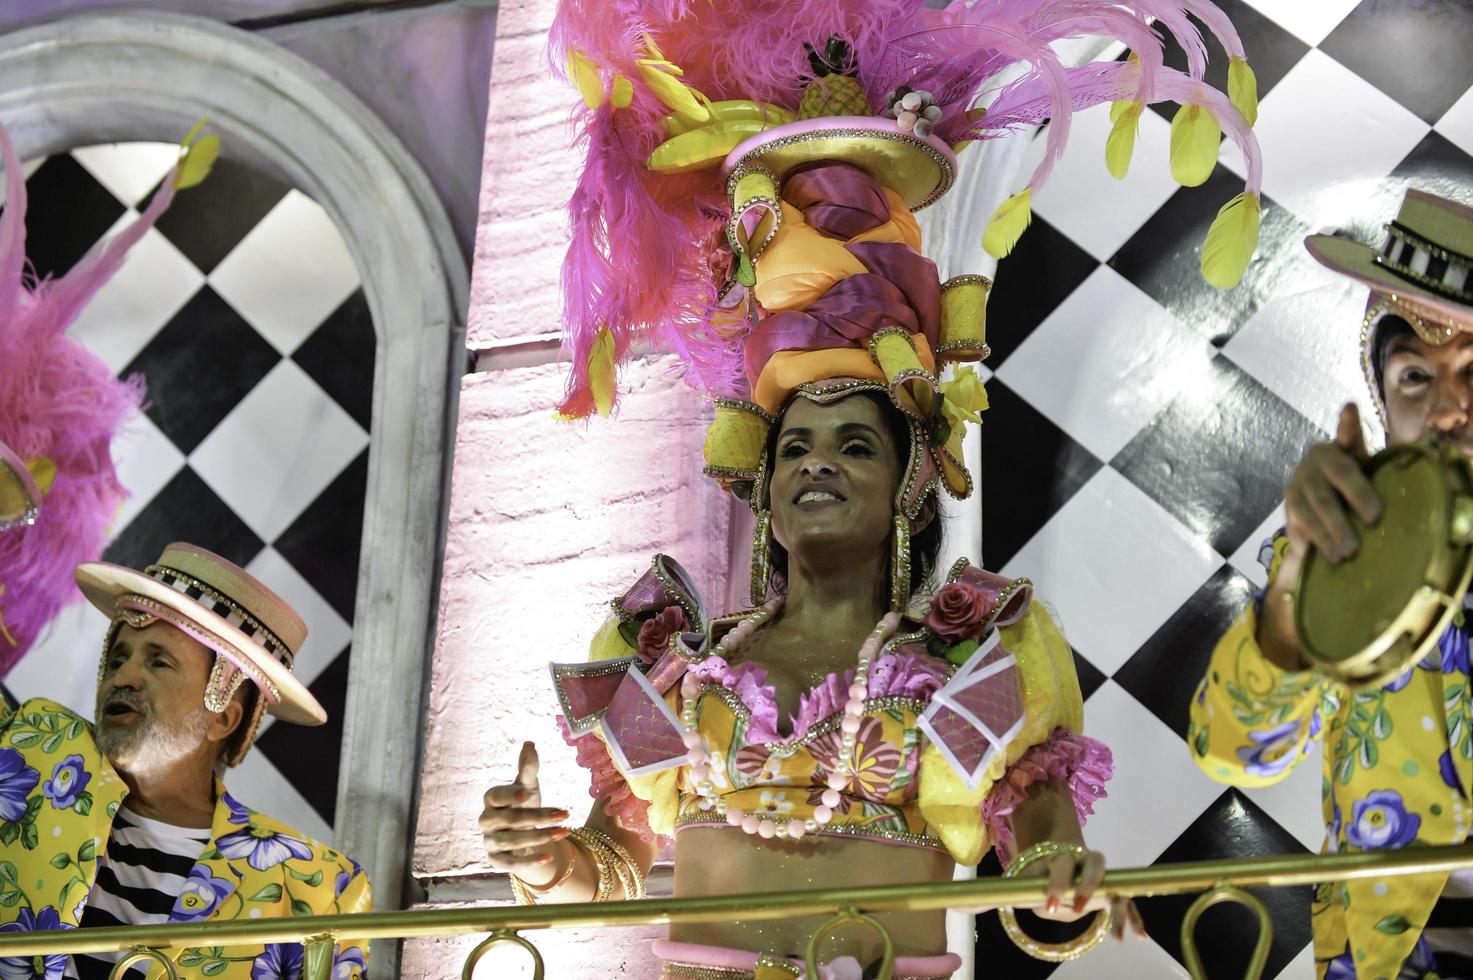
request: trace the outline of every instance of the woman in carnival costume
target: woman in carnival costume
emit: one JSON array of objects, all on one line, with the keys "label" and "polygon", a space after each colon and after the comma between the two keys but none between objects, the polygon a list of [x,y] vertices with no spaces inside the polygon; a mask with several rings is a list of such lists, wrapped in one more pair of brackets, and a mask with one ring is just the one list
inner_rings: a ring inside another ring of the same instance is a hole
[{"label": "woman in carnival costume", "polygon": [[79,563],[100,558],[111,525],[125,496],[110,455],[110,441],[143,401],[142,379],[118,380],[102,360],[64,333],[85,306],[121,266],[129,250],[162,217],[177,190],[203,181],[218,151],[218,137],[200,135],[198,125],[185,140],[180,160],[136,221],[114,237],[97,243],[62,277],[37,281],[28,277],[25,251],[27,191],[21,161],[7,132],[0,126],[0,155],[5,173],[5,207],[0,217],[0,678],[7,674],[64,606],[81,599],[72,574]]},{"label": "woman in carnival costume", "polygon": [[[1106,159],[1122,174],[1142,105],[1162,98],[1182,102],[1177,177],[1200,184],[1215,162],[1220,129],[1244,148],[1249,186],[1223,208],[1204,248],[1203,272],[1219,286],[1238,280],[1257,240],[1258,153],[1249,128],[1257,98],[1236,32],[1210,2],[998,2],[929,10],[923,2],[564,2],[551,30],[555,58],[579,89],[588,162],[570,205],[573,235],[564,271],[567,340],[575,361],[563,415],[608,414],[616,398],[616,370],[637,338],[681,354],[690,383],[715,397],[705,471],[751,504],[756,520],[749,610],[710,617],[682,568],[664,555],[614,605],[586,663],[552,666],[564,734],[592,775],[593,811],[583,828],[554,827],[569,815],[540,801],[535,747],[524,746],[517,782],[488,791],[481,825],[490,856],[525,903],[639,898],[660,845],[674,835],[676,896],[947,880],[995,846],[1010,872],[1049,876],[1048,916],[1068,920],[1100,910],[1087,933],[1066,948],[1042,949],[1004,915],[1010,934],[1034,955],[1065,959],[1141,921],[1128,901],[1095,896],[1106,862],[1083,845],[1082,824],[1113,770],[1108,747],[1082,734],[1083,708],[1069,645],[1026,579],[1010,580],[960,561],[936,589],[937,490],[964,499],[973,487],[961,456],[964,429],[987,404],[970,366],[940,382],[945,365],[984,359],[987,278],[963,275],[941,284],[911,213],[937,200],[953,183],[958,145],[1050,119],[1046,156],[1027,187],[998,208],[983,244],[1005,255],[1028,222],[1029,198],[1064,148],[1071,110],[1110,100],[1118,111]],[[801,956],[818,919],[678,925],[656,948],[666,978],[804,976]],[[878,915],[894,940],[894,976],[949,977],[956,969],[940,911]],[[1080,34],[1118,36],[1136,57],[1070,69],[1057,62],[1049,42]],[[852,931],[833,941],[824,977],[854,977],[883,956],[877,937]],[[1204,84],[1205,48],[1188,12],[1208,26],[1231,56],[1232,100]],[[1188,73],[1166,69],[1151,16],[1188,52]],[[1027,69],[996,92],[987,81],[1014,65]]]}]

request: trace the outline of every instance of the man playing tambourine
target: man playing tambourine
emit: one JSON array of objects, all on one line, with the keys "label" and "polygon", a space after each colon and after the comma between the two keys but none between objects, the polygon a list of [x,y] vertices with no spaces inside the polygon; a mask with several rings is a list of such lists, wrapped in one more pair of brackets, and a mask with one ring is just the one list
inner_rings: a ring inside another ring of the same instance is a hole
[{"label": "man playing tambourine", "polygon": [[[1246,788],[1280,782],[1318,740],[1324,738],[1323,808],[1330,853],[1464,843],[1473,827],[1473,728],[1470,724],[1469,626],[1459,613],[1417,662],[1365,684],[1340,685],[1305,654],[1304,595],[1294,594],[1303,567],[1339,567],[1392,534],[1391,502],[1383,501],[1365,467],[1368,455],[1354,403],[1343,408],[1334,441],[1309,447],[1285,490],[1287,525],[1263,551],[1269,583],[1220,640],[1192,704],[1189,743],[1200,766],[1214,779]],[[1371,287],[1362,337],[1362,362],[1391,447],[1431,439],[1473,458],[1473,209],[1412,189],[1379,252],[1347,239],[1317,234],[1305,243],[1318,262]],[[1318,887],[1312,910],[1318,975],[1331,978],[1473,978],[1473,871],[1324,883]]]}]

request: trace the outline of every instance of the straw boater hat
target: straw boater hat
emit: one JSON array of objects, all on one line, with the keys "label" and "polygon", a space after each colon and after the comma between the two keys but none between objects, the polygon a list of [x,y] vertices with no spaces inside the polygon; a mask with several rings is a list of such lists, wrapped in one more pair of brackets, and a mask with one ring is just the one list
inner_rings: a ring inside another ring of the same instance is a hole
[{"label": "straw boater hat", "polygon": [[200,547],[177,542],[166,547],[158,561],[141,572],[111,563],[91,562],[77,566],[76,579],[84,595],[115,623],[108,637],[122,624],[140,627],[158,619],[170,623],[219,654],[204,695],[207,708],[222,711],[239,685],[248,679],[256,684],[261,695],[244,737],[226,763],[236,765],[247,752],[264,709],[283,721],[316,726],[328,720],[324,708],[290,670],[307,634],[307,626],[285,601],[240,567]]},{"label": "straw boater hat", "polygon": [[1386,225],[1387,235],[1379,250],[1344,237],[1322,234],[1307,237],[1304,244],[1312,256],[1326,267],[1357,280],[1372,289],[1362,333],[1362,364],[1384,423],[1384,406],[1373,363],[1377,329],[1384,316],[1395,315],[1407,321],[1420,339],[1433,346],[1445,344],[1461,332],[1473,332],[1473,208],[1414,188],[1407,192],[1396,219]]},{"label": "straw boater hat", "polygon": [[29,469],[4,442],[0,442],[0,533],[15,527],[28,526],[35,523],[40,508],[41,492]]}]

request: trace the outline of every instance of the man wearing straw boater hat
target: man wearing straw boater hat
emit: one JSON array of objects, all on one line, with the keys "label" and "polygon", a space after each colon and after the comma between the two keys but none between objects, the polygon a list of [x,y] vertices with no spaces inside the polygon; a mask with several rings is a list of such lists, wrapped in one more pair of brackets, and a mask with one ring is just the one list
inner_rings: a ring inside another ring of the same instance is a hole
[{"label": "man wearing straw boater hat", "polygon": [[[368,878],[358,862],[236,801],[225,789],[221,775],[246,757],[264,712],[286,722],[316,726],[326,720],[325,710],[290,670],[308,630],[288,604],[242,569],[200,547],[175,543],[142,572],[105,562],[78,565],[76,580],[87,599],[109,617],[99,666],[95,723],[54,702],[34,698],[0,720],[0,933],[118,925],[145,925],[360,912],[371,907]],[[300,943],[167,950],[178,976],[252,980],[299,977],[305,953]],[[76,954],[72,956],[0,957],[0,977],[105,978],[120,954]],[[335,948],[334,979],[365,976],[366,943],[344,939]],[[162,964],[152,964],[147,976],[162,976]]]},{"label": "man wearing straw boater hat", "polygon": [[[1397,544],[1430,553],[1435,547],[1425,531],[1434,508],[1414,507],[1403,521],[1396,493],[1378,492],[1366,467],[1368,454],[1355,404],[1345,405],[1334,440],[1309,447],[1286,488],[1286,528],[1262,549],[1270,583],[1220,640],[1191,707],[1189,742],[1200,766],[1215,779],[1247,788],[1279,782],[1324,737],[1323,809],[1329,853],[1465,843],[1473,826],[1473,715],[1470,711],[1469,634],[1473,624],[1460,609],[1445,629],[1428,628],[1425,642],[1385,672],[1367,671],[1365,683],[1340,683],[1331,676],[1338,668],[1313,654],[1308,585],[1295,592],[1301,572],[1332,574],[1360,555],[1371,563],[1364,576],[1372,589],[1397,563],[1380,557]],[[1320,263],[1371,288],[1360,341],[1363,367],[1390,446],[1401,452],[1429,437],[1450,448],[1449,460],[1473,454],[1473,208],[1411,189],[1379,249],[1329,235],[1310,236],[1305,245]],[[1324,883],[1318,887],[1313,906],[1316,963],[1323,978],[1473,977],[1473,871]],[[1328,607],[1343,624],[1359,612],[1337,591]]]}]

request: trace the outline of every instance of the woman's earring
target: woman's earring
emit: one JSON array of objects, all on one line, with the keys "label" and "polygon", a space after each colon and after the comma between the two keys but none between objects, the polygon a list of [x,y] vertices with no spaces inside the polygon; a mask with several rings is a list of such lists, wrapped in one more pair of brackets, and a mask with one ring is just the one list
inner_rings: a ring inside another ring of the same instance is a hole
[{"label": "woman's earring", "polygon": [[771,572],[771,512],[765,508],[757,512],[752,551],[751,576],[749,588],[749,598],[753,606],[761,605],[767,598]]},{"label": "woman's earring", "polygon": [[903,614],[909,606],[911,587],[910,545],[911,532],[909,519],[903,514],[897,514],[894,524],[894,546],[891,564],[891,610]]}]

